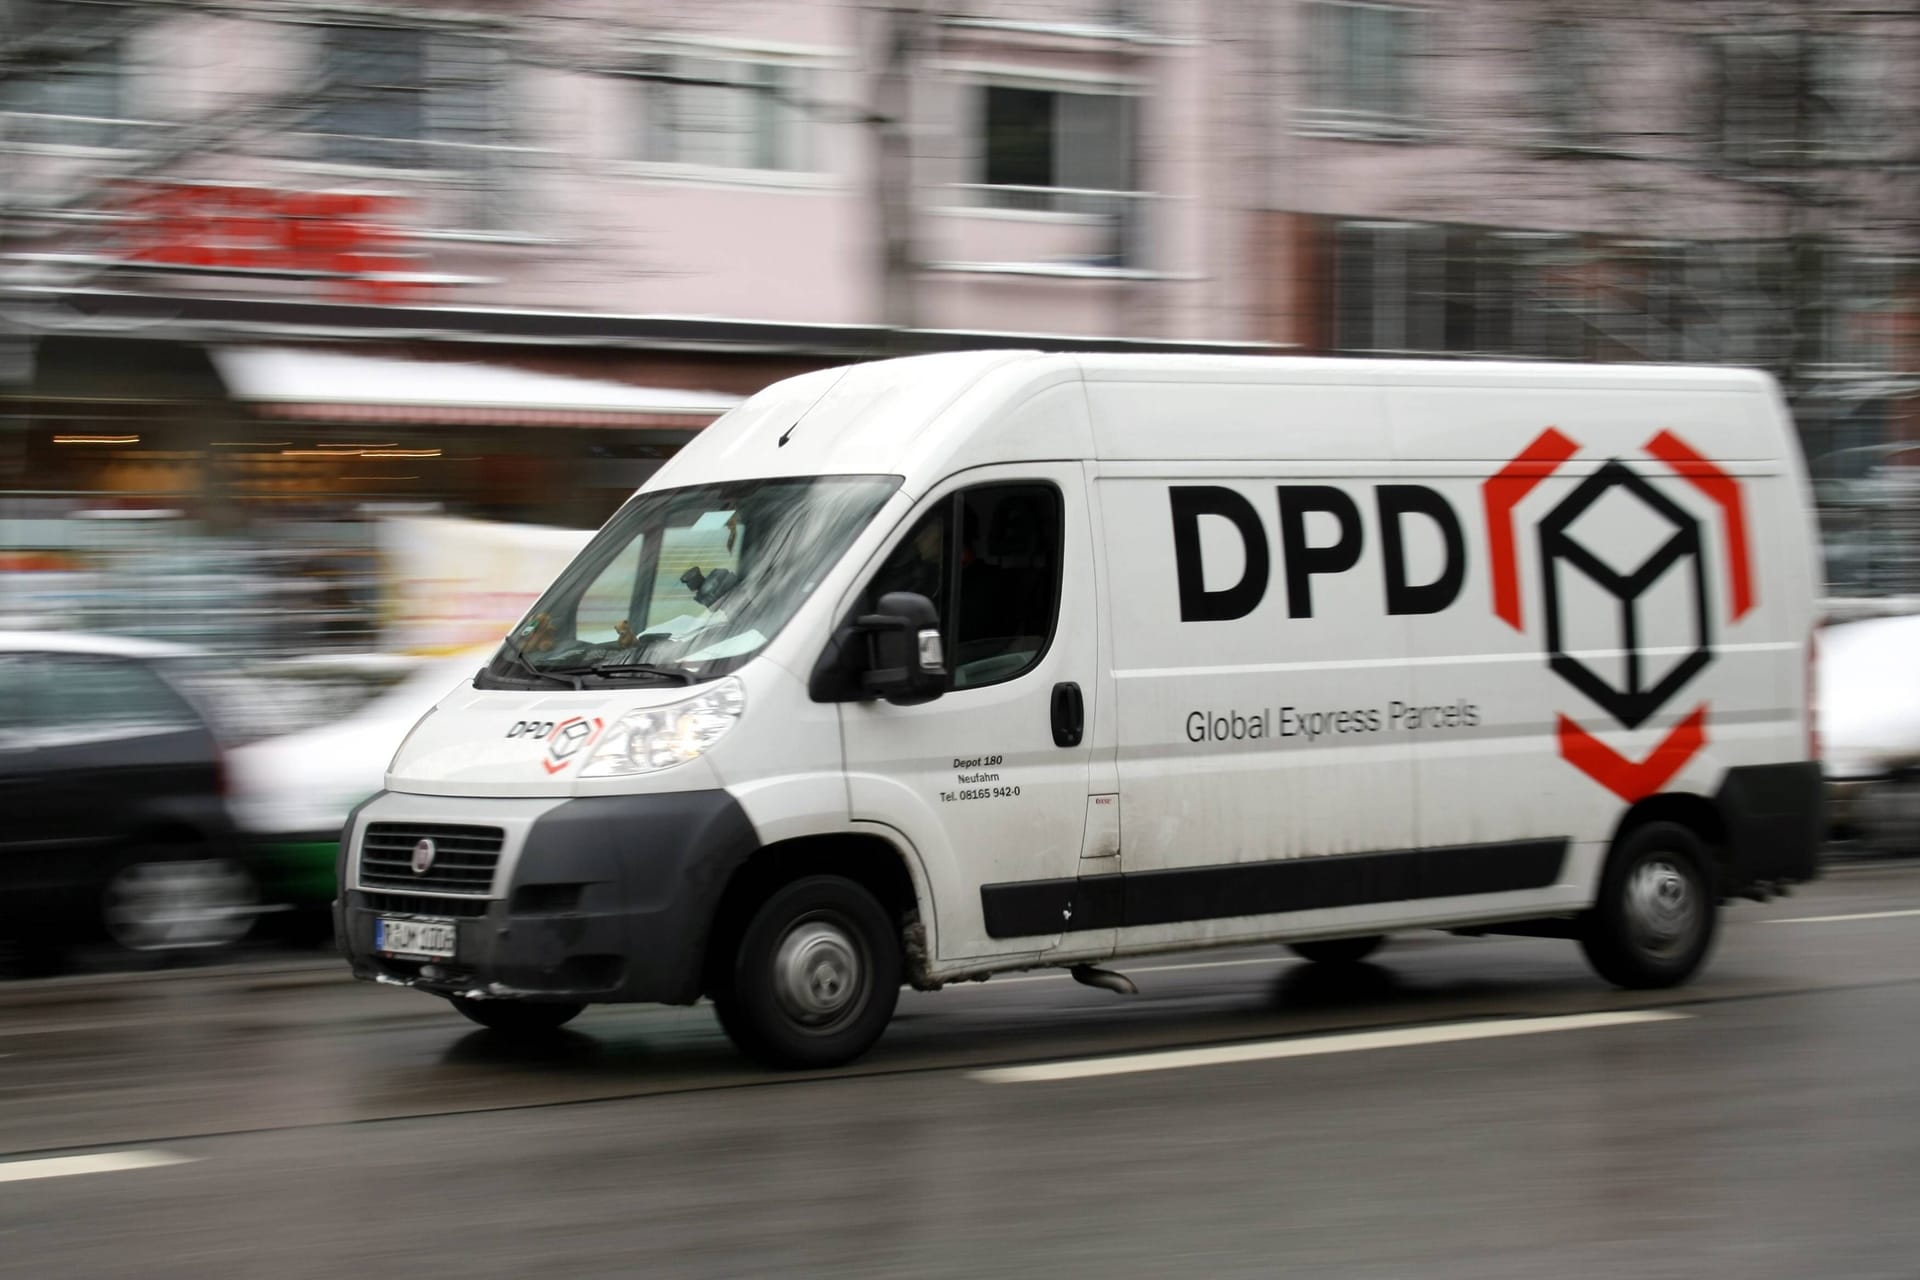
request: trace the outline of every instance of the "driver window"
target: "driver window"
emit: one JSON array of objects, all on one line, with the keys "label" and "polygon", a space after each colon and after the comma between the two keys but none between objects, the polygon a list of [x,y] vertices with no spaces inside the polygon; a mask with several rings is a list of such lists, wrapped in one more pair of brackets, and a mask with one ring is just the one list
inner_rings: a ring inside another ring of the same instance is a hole
[{"label": "driver window", "polygon": [[925,597],[933,603],[944,624],[949,612],[947,596],[948,568],[948,529],[951,501],[947,500],[928,512],[888,556],[869,588],[867,606],[870,611],[884,595],[893,592],[911,592]]},{"label": "driver window", "polygon": [[957,615],[949,628],[948,651],[956,690],[1015,679],[1036,664],[1048,646],[1054,625],[1059,593],[1060,505],[1057,492],[1048,485],[983,486],[960,493],[962,540],[959,558]]},{"label": "driver window", "polygon": [[[929,598],[939,613],[954,689],[975,688],[1014,679],[1036,664],[1049,645],[1059,601],[1061,504],[1056,490],[1044,483],[982,486],[962,491],[927,513],[889,555],[869,587],[866,605],[871,610],[888,591],[911,591]],[[959,536],[951,536],[957,520]]]}]

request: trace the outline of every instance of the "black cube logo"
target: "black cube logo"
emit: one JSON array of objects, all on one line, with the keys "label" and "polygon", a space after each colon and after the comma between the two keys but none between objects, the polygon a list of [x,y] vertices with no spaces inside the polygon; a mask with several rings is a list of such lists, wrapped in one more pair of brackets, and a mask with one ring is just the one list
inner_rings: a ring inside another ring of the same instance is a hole
[{"label": "black cube logo", "polygon": [[[1706,667],[1713,657],[1709,588],[1700,522],[1654,488],[1638,471],[1613,458],[1569,493],[1538,524],[1549,667],[1627,729],[1638,728]],[[1515,510],[1538,485],[1579,454],[1580,444],[1550,426],[1483,483],[1492,613],[1516,631],[1525,631]],[[1563,759],[1630,804],[1663,789],[1707,745],[1709,705],[1703,700],[1639,760],[1625,755],[1563,712],[1558,715],[1556,734]],[[1728,586],[1729,624],[1738,623],[1757,604],[1756,575],[1741,482],[1669,429],[1660,429],[1645,444],[1645,452],[1718,508]],[[1618,680],[1610,679],[1569,648],[1571,601],[1561,588],[1561,573],[1583,577],[1612,605],[1614,643],[1605,654],[1591,647],[1579,652],[1620,660]],[[1644,646],[1649,613],[1662,595],[1673,609],[1672,591],[1658,591],[1673,574],[1686,575],[1681,631],[1692,637],[1675,664],[1649,683],[1650,654]],[[1582,519],[1604,503],[1612,509],[1593,518],[1600,529],[1582,534]]]},{"label": "black cube logo", "polygon": [[604,727],[603,721],[597,717],[590,719],[576,716],[558,724],[548,736],[548,750],[541,762],[542,768],[550,775],[559,773],[568,767],[579,752],[598,737]]},{"label": "black cube logo", "polygon": [[[1700,522],[1621,462],[1613,459],[1575,488],[1538,526],[1547,648],[1551,668],[1626,728],[1639,727],[1713,660],[1707,569]],[[1617,615],[1617,648],[1623,658],[1621,678],[1611,679],[1574,654],[1568,640],[1567,612],[1561,574],[1578,574],[1613,600]],[[1648,593],[1671,572],[1687,576],[1685,632],[1691,637],[1689,650],[1656,680],[1646,681],[1644,645]],[[1653,546],[1637,564],[1624,572],[1583,542],[1573,526],[1599,503],[1615,495],[1628,501],[1611,501],[1615,529],[1623,519],[1643,524]]]}]

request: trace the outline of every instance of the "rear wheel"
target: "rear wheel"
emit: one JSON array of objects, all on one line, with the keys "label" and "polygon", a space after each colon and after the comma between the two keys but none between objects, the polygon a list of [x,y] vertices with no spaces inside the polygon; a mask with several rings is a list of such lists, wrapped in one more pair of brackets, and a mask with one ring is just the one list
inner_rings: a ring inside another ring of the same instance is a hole
[{"label": "rear wheel", "polygon": [[1331,965],[1348,965],[1360,963],[1378,950],[1385,942],[1385,935],[1366,935],[1353,937],[1310,941],[1288,944],[1289,949],[1302,959],[1313,963]]},{"label": "rear wheel", "polygon": [[714,1000],[722,1027],[742,1052],[771,1065],[793,1069],[836,1066],[860,1056],[881,1036],[898,1000],[902,963],[897,931],[887,912],[866,888],[841,876],[821,875],[803,878],[776,889],[753,914],[739,936],[727,971]]},{"label": "rear wheel", "polygon": [[1586,958],[1601,978],[1629,990],[1663,988],[1683,983],[1699,968],[1712,946],[1719,910],[1710,879],[1706,852],[1693,832],[1673,822],[1653,822],[1634,829],[1616,845],[1609,857],[1595,905],[1581,920],[1580,942]]},{"label": "rear wheel", "polygon": [[102,892],[101,919],[108,938],[123,951],[141,953],[226,947],[241,941],[253,926],[259,909],[258,892],[253,878],[242,865],[228,859],[196,857],[186,848],[170,856],[157,852],[138,854],[114,870]]},{"label": "rear wheel", "polygon": [[507,1036],[522,1038],[540,1037],[556,1031],[582,1012],[584,1005],[573,1003],[555,1003],[506,1000],[480,1000],[448,995],[449,1003],[461,1014],[478,1025]]}]

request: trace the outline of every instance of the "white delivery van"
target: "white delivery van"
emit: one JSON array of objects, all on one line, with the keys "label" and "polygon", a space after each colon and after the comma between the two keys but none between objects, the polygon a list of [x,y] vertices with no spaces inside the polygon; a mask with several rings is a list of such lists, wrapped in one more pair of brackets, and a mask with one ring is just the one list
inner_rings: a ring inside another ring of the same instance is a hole
[{"label": "white delivery van", "polygon": [[437,992],[482,1025],[526,1033],[559,1026],[590,1001],[713,1002],[738,1046],[772,1063],[814,1066],[853,1058],[879,1036],[904,982],[919,988],[1048,965],[1124,989],[1099,963],[1170,950],[1283,941],[1311,960],[1354,961],[1395,930],[1510,931],[1577,938],[1602,978],[1632,988],[1684,981],[1708,952],[1719,904],[1814,875],[1821,789],[1808,696],[1816,575],[1807,483],[1783,401],[1764,375],[1729,370],[996,352],[920,357],[825,371],[775,384],[704,431],[617,513],[480,671],[417,724],[343,838],[338,930],[357,976]]}]

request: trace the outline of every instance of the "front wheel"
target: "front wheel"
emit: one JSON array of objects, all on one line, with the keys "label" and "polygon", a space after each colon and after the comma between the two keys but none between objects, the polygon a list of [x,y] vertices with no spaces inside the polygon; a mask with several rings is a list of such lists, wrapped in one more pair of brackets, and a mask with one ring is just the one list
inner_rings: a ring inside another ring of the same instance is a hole
[{"label": "front wheel", "polygon": [[1718,907],[1710,880],[1706,853],[1694,833],[1676,823],[1652,822],[1633,830],[1612,851],[1602,878],[1598,900],[1581,920],[1580,943],[1588,962],[1603,979],[1626,989],[1670,988],[1687,980],[1705,960],[1715,935]]},{"label": "front wheel", "polygon": [[896,927],[886,911],[868,890],[844,877],[821,875],[799,879],[776,890],[755,912],[739,936],[729,968],[714,1001],[722,1027],[741,1051],[770,1065],[787,1068],[818,1068],[839,1065],[862,1055],[881,1036],[898,1000],[902,963]]},{"label": "front wheel", "polygon": [[448,996],[449,1003],[461,1014],[476,1024],[507,1036],[518,1038],[535,1038],[552,1034],[584,1010],[583,1004],[471,999],[459,996]]}]

